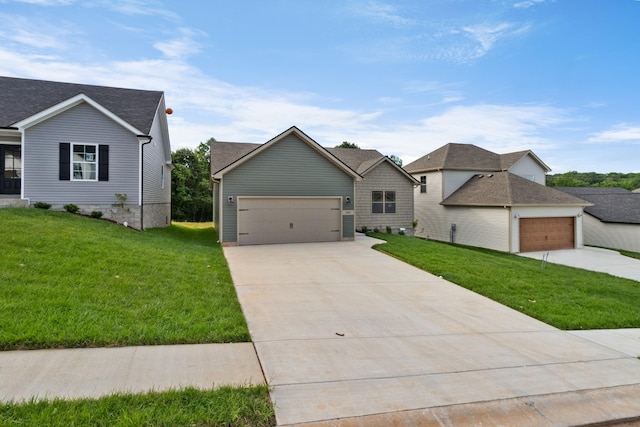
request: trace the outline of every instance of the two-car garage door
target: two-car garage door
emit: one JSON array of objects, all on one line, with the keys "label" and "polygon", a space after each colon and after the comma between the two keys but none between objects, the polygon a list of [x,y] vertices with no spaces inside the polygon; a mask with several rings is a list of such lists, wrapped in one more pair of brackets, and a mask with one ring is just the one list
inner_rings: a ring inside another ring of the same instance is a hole
[{"label": "two-car garage door", "polygon": [[552,217],[550,218],[520,218],[519,222],[520,236],[520,252],[526,252],[575,248],[575,232],[574,217]]},{"label": "two-car garage door", "polygon": [[341,241],[341,198],[337,197],[303,198],[278,198],[274,197],[266,198],[243,197],[238,199],[238,245],[314,242]]}]

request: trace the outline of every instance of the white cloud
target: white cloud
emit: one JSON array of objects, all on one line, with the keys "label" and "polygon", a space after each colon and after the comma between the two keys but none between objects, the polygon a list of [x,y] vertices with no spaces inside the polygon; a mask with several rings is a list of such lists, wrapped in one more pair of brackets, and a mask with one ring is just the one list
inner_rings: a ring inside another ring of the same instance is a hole
[{"label": "white cloud", "polygon": [[492,24],[484,23],[464,27],[463,31],[480,45],[475,48],[475,55],[472,55],[471,58],[478,58],[484,55],[492,49],[495,43],[501,39],[525,33],[530,30],[530,25],[522,25],[518,26],[512,23],[504,22]]},{"label": "white cloud", "polygon": [[202,36],[204,33],[190,29],[182,28],[178,30],[182,36],[169,40],[156,42],[154,45],[155,48],[163,53],[165,57],[175,59],[188,57],[196,54],[201,51],[201,44],[193,39],[196,36]]},{"label": "white cloud", "polygon": [[42,6],[64,6],[72,4],[76,2],[76,0],[15,0],[15,1],[23,3],[32,4]]},{"label": "white cloud", "polygon": [[402,16],[394,5],[381,2],[369,1],[368,2],[355,4],[351,9],[355,15],[362,16],[375,22],[400,27],[415,24],[415,20]]},{"label": "white cloud", "polygon": [[65,38],[71,35],[78,35],[78,32],[73,30],[65,23],[53,24],[37,19],[20,16],[11,16],[4,14],[0,14],[0,20],[4,23],[0,28],[0,40],[5,40],[32,48],[49,50],[53,49],[58,50],[68,47]]},{"label": "white cloud", "polygon": [[544,3],[546,1],[544,0],[524,0],[526,1],[521,1],[514,4],[513,7],[516,8],[528,8],[540,3]]},{"label": "white cloud", "polygon": [[631,125],[624,123],[616,124],[612,129],[596,133],[596,134],[587,140],[591,143],[625,143],[623,142],[639,144],[640,142],[640,126],[636,125]]}]

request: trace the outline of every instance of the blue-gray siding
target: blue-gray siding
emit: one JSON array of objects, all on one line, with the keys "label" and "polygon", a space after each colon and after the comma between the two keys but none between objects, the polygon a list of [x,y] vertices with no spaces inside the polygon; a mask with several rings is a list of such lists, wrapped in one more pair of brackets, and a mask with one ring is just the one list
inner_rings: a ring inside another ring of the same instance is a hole
[{"label": "blue-gray siding", "polygon": [[[272,144],[257,155],[224,175],[222,185],[222,242],[235,242],[237,238],[237,196],[343,196],[343,210],[354,210],[354,179],[295,135],[290,135]],[[343,215],[343,238],[353,238],[354,215]],[[225,203],[230,195],[235,199],[233,204]],[[352,200],[352,204],[346,204],[345,200],[347,196]]]},{"label": "blue-gray siding", "polygon": [[[93,204],[116,203],[115,193],[127,194],[129,204],[138,204],[139,183],[138,166],[139,146],[136,136],[87,104],[81,104],[31,127],[26,130],[23,151],[23,160],[25,167],[23,173],[23,185],[25,197],[30,199],[31,203],[42,201],[54,204],[74,203],[79,204]],[[61,142],[88,144],[109,144],[109,181],[59,181],[59,146]]]}]

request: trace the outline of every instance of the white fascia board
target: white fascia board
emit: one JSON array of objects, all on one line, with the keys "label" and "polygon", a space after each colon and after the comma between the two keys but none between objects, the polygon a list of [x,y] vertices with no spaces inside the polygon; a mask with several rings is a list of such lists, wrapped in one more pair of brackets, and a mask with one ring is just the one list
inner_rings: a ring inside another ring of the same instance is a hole
[{"label": "white fascia board", "polygon": [[131,132],[135,135],[140,135],[144,133],[142,132],[107,109],[83,93],[75,96],[42,111],[34,115],[13,124],[12,126],[16,127],[22,130],[31,127],[52,117],[76,106],[84,102],[90,105],[112,120]]},{"label": "white fascia board", "polygon": [[217,172],[213,176],[214,179],[221,179],[223,175],[233,169],[259,154],[272,145],[292,134],[295,134],[312,148],[343,171],[358,181],[362,180],[361,176],[316,142],[295,126],[294,126],[263,144],[244,156]]}]

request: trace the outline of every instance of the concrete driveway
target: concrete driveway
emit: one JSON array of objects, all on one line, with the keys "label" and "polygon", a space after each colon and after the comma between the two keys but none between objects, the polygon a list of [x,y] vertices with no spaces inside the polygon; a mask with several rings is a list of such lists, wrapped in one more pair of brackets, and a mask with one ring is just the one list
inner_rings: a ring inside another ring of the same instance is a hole
[{"label": "concrete driveway", "polygon": [[607,273],[611,275],[626,278],[640,282],[640,260],[624,256],[615,251],[606,249],[590,247],[586,247],[579,249],[574,249],[520,253],[519,255],[530,258],[542,260],[545,255],[547,262],[575,267],[592,271]]},{"label": "concrete driveway", "polygon": [[355,242],[229,247],[224,250],[266,379],[271,386],[278,424],[349,425],[499,425],[575,425],[640,416],[640,361],[625,354],[549,326],[369,248],[375,240],[360,236]]}]

